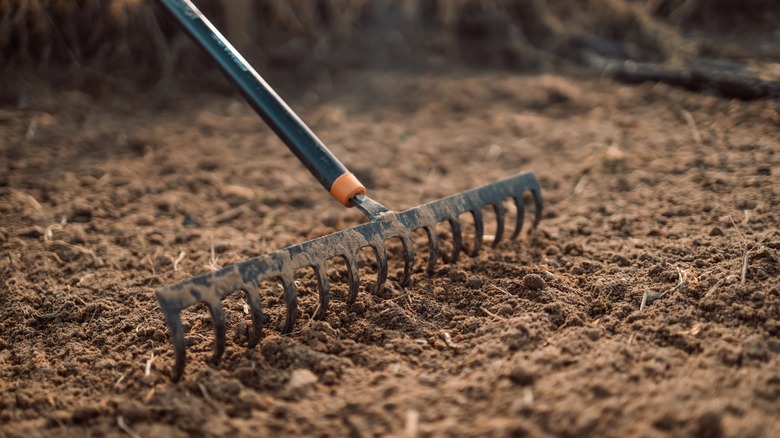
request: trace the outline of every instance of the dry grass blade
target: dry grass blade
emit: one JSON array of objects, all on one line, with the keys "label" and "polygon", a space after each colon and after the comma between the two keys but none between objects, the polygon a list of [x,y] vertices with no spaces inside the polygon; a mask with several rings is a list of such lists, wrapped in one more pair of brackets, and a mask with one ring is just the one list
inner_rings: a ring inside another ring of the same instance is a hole
[{"label": "dry grass blade", "polygon": [[678,275],[678,283],[672,288],[660,293],[653,294],[646,291],[644,292],[640,306],[640,311],[644,310],[645,307],[654,301],[670,293],[681,289],[685,287],[689,284],[694,284],[698,283],[698,278],[689,270],[683,270],[677,267]]},{"label": "dry grass blade", "polygon": [[744,285],[746,281],[747,274],[751,253],[757,250],[760,246],[773,231],[770,231],[766,233],[757,241],[751,246],[736,224],[731,215],[728,216],[742,244],[742,266],[740,276],[740,283]]}]

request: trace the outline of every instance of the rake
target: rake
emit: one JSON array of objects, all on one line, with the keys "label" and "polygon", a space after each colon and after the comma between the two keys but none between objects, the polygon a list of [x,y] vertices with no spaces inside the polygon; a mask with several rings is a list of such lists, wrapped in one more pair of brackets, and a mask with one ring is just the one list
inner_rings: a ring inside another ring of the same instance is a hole
[{"label": "rake", "polygon": [[365,188],[282,100],[263,79],[189,0],[159,0],[195,41],[217,62],[221,69],[239,88],[249,103],[330,194],[345,206],[358,208],[369,220],[363,224],[158,288],[156,294],[170,332],[175,354],[172,378],[178,382],[184,371],[186,360],[186,348],[181,310],[202,302],[208,307],[216,336],[211,362],[217,365],[226,347],[226,326],[221,300],[232,292],[243,291],[249,304],[252,322],[248,337],[248,348],[254,348],[260,339],[262,328],[269,318],[262,310],[259,288],[262,281],[276,281],[282,285],[287,315],[281,332],[291,333],[297,317],[297,297],[294,281],[295,270],[312,267],[318,283],[319,299],[313,318],[324,319],[330,297],[326,261],[341,256],[346,262],[349,287],[347,303],[352,304],[357,298],[359,287],[358,253],[366,247],[373,251],[377,264],[376,292],[380,291],[388,276],[388,262],[385,240],[401,239],[404,264],[399,285],[408,286],[415,256],[412,235],[417,230],[423,229],[428,239],[428,262],[425,270],[431,275],[440,256],[440,244],[436,224],[449,223],[452,235],[452,252],[444,260],[454,264],[464,250],[460,215],[469,213],[473,216],[475,239],[471,252],[472,257],[478,253],[484,236],[483,208],[492,206],[496,219],[496,230],[493,245],[497,245],[503,238],[506,213],[503,201],[514,202],[517,211],[515,225],[510,239],[517,237],[523,227],[525,213],[523,195],[530,192],[534,201],[534,226],[542,217],[542,200],[539,184],[532,172],[526,172],[400,212],[391,211],[367,196]]}]

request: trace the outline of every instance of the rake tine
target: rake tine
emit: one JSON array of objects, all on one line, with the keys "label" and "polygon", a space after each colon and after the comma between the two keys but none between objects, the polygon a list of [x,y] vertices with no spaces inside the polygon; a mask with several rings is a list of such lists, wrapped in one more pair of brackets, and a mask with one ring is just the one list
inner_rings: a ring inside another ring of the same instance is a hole
[{"label": "rake tine", "polygon": [[207,305],[209,309],[215,334],[216,340],[215,342],[212,356],[210,360],[212,364],[216,365],[219,363],[220,359],[224,352],[226,344],[226,326],[222,306],[219,301],[214,302],[208,302]]},{"label": "rake tine", "polygon": [[347,262],[349,277],[349,294],[347,302],[350,305],[354,304],[357,298],[359,290],[359,271],[356,260],[356,257],[348,257],[344,256]]},{"label": "rake tine", "polygon": [[281,333],[288,334],[292,332],[297,316],[297,297],[293,280],[285,276],[281,279],[283,285],[284,293],[284,297],[287,308],[285,323]]},{"label": "rake tine", "polygon": [[473,216],[475,225],[475,240],[473,249],[471,253],[471,257],[476,257],[480,250],[484,236],[484,223],[483,216],[480,209],[476,209],[471,212]]},{"label": "rake tine", "polygon": [[252,327],[249,333],[248,340],[248,348],[254,348],[259,341],[266,316],[262,312],[262,305],[257,286],[246,288],[245,292],[249,307],[252,319]]},{"label": "rake tine", "polygon": [[429,240],[429,258],[428,263],[426,269],[429,275],[433,274],[437,262],[439,257],[439,246],[438,235],[436,231],[435,226],[425,227],[424,228]]},{"label": "rake tine", "polygon": [[505,210],[503,206],[503,202],[500,200],[493,204],[496,220],[496,231],[493,242],[492,246],[497,247],[503,237],[505,226]]},{"label": "rake tine", "polygon": [[449,221],[451,227],[453,240],[453,249],[452,254],[450,258],[449,263],[453,264],[457,263],[460,253],[462,249],[462,233],[460,223],[458,219],[454,218],[450,218]]},{"label": "rake tine", "polygon": [[378,266],[377,275],[377,280],[376,287],[374,293],[377,294],[380,292],[387,278],[388,272],[388,264],[387,255],[384,247],[382,243],[372,246],[375,252],[376,257]]},{"label": "rake tine", "polygon": [[534,199],[535,210],[534,221],[533,227],[535,228],[542,219],[543,202],[540,191],[537,186],[537,188],[530,189]]},{"label": "rake tine", "polygon": [[166,323],[170,329],[170,337],[174,348],[175,362],[172,372],[172,380],[176,382],[182,377],[186,363],[186,346],[182,322],[180,316],[179,309],[173,309],[171,305],[166,301],[160,301]]},{"label": "rake tine", "polygon": [[524,223],[525,213],[525,209],[523,201],[522,193],[513,196],[515,203],[517,212],[516,215],[516,224],[510,239],[513,240],[519,235]]},{"label": "rake tine", "polygon": [[314,315],[314,319],[319,320],[324,319],[328,308],[330,294],[329,285],[326,268],[324,265],[319,264],[314,266],[315,274],[317,276],[320,290],[319,303]]},{"label": "rake tine", "polygon": [[404,268],[402,277],[400,282],[401,286],[408,286],[410,281],[413,268],[414,260],[415,256],[414,251],[414,244],[409,236],[402,236],[401,239],[402,239],[404,255]]}]

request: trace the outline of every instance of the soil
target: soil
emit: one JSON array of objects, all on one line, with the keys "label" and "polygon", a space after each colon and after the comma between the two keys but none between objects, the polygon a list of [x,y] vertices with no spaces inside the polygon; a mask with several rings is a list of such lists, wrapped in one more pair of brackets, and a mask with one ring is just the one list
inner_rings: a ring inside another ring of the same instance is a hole
[{"label": "soil", "polygon": [[[208,362],[214,342],[212,322],[204,305],[183,311],[189,361],[181,382],[171,383],[173,349],[154,292],[157,287],[362,223],[365,219],[331,199],[239,97],[225,94],[93,95],[29,86],[18,103],[0,108],[0,256],[0,436],[181,436],[270,435],[345,436],[776,436],[780,428],[780,106],[777,100],[738,101],[656,84],[625,85],[587,73],[534,74],[456,69],[441,73],[355,72],[314,80],[306,93],[288,86],[280,91],[318,134],[388,208],[400,210],[531,169],[542,183],[543,219],[533,231],[450,265],[440,262],[432,276],[425,273],[424,239],[420,243],[412,286],[400,287],[398,253],[385,288],[374,293],[375,264],[363,253],[360,297],[347,307],[345,267],[334,263],[329,271],[334,295],[325,321],[311,318],[317,306],[316,280],[311,270],[298,273],[299,319],[291,335],[279,334],[284,305],[275,284],[262,287],[263,304],[271,319],[257,348],[247,349],[248,310],[241,292],[223,299],[228,327],[228,349],[218,366]],[[495,232],[494,220],[488,220],[488,241]]]}]

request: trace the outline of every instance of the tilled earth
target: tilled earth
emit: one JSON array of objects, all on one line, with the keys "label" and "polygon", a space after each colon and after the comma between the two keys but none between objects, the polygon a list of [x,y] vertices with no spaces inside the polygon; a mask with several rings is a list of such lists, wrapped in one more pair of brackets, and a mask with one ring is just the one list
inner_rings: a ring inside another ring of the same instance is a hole
[{"label": "tilled earth", "polygon": [[[780,104],[776,101],[737,101],[651,84],[628,86],[580,73],[562,76],[456,71],[445,74],[354,73],[316,80],[308,93],[282,89],[302,116],[389,209],[401,210],[529,169],[541,182],[545,204],[542,222],[515,240],[425,273],[425,239],[420,238],[412,286],[401,288],[397,243],[389,283],[374,293],[375,266],[369,252],[361,253],[362,286],[357,302],[348,307],[345,265],[334,262],[329,270],[334,295],[326,320],[315,322],[316,280],[311,270],[298,273],[300,319],[291,335],[280,335],[284,307],[277,284],[264,284],[261,291],[270,322],[258,347],[246,350],[248,317],[245,299],[239,292],[224,300],[229,332],[227,352],[219,366],[209,365],[214,330],[205,306],[183,312],[189,361],[182,381],[171,383],[172,350],[154,288],[361,223],[361,215],[334,202],[244,103],[235,95],[101,96],[28,87],[21,104],[0,108],[0,436],[163,436],[255,434],[329,436],[775,436],[780,430]],[[495,220],[488,220],[487,241],[495,234]]]}]

